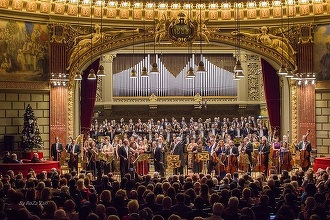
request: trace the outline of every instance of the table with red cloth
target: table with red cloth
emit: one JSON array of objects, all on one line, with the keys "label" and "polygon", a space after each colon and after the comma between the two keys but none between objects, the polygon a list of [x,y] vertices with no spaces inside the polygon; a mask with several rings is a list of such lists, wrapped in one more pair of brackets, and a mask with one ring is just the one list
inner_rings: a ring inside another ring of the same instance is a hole
[{"label": "table with red cloth", "polygon": [[29,160],[23,160],[25,161],[21,164],[15,163],[0,163],[0,173],[4,174],[9,170],[13,170],[15,174],[18,174],[20,172],[25,176],[28,172],[31,168],[32,169],[37,173],[39,173],[43,171],[47,171],[47,172],[51,171],[51,169],[55,168],[56,170],[60,170],[60,165],[58,161],[44,161],[41,163],[32,163],[27,161]]},{"label": "table with red cloth", "polygon": [[330,157],[317,157],[314,162],[313,169],[315,172],[320,168],[325,170],[328,167],[330,167]]}]

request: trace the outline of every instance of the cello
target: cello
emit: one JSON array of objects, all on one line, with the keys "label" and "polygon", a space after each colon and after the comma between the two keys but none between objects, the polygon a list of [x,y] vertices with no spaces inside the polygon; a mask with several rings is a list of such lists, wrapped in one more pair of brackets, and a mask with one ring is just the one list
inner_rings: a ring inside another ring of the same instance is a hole
[{"label": "cello", "polygon": [[[311,152],[307,151],[307,149],[304,149],[300,151],[300,165],[302,169],[303,167],[303,169],[309,166],[309,159],[310,153]],[[310,133],[310,129],[308,129],[306,134],[305,135],[306,140],[307,138]]]}]

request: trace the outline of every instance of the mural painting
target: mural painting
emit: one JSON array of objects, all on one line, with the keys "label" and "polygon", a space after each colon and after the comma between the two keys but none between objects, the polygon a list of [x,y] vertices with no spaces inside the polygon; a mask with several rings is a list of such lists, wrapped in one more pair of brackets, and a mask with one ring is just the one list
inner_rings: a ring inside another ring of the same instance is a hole
[{"label": "mural painting", "polygon": [[0,21],[0,81],[43,81],[48,80],[48,31],[47,26],[35,23],[11,21]]},{"label": "mural painting", "polygon": [[314,38],[315,45],[314,46],[314,70],[316,74],[317,78],[317,80],[330,80],[330,26],[328,25],[326,26],[320,26],[315,29]]}]

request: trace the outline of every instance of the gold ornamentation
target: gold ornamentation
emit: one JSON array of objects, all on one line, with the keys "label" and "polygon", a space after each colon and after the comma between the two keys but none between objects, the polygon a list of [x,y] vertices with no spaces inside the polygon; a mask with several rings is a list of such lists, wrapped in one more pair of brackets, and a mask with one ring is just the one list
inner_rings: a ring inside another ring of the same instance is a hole
[{"label": "gold ornamentation", "polygon": [[171,20],[168,28],[168,32],[169,38],[172,43],[177,45],[180,46],[186,46],[192,43],[195,39],[197,35],[197,27],[196,22],[194,22],[190,19],[186,17],[186,15],[182,12],[178,14],[178,17],[174,18]]},{"label": "gold ornamentation", "polygon": [[202,100],[202,95],[201,97],[200,93],[196,93],[194,97],[194,101],[197,102],[201,102]]},{"label": "gold ornamentation", "polygon": [[51,36],[51,42],[62,43],[66,43],[67,30],[67,26],[66,24],[56,23],[51,23],[50,25],[49,23],[49,28]]},{"label": "gold ornamentation", "polygon": [[291,108],[292,126],[292,135],[291,139],[292,143],[298,143],[298,112],[297,105],[298,107],[297,101],[298,103],[297,94],[297,86],[295,82],[291,82]]},{"label": "gold ornamentation", "polygon": [[314,25],[310,24],[305,24],[307,25],[299,25],[299,31],[298,43],[301,44],[313,43],[314,41],[313,39]]},{"label": "gold ornamentation", "polygon": [[157,97],[153,92],[149,98],[149,101],[152,102],[157,102]]}]

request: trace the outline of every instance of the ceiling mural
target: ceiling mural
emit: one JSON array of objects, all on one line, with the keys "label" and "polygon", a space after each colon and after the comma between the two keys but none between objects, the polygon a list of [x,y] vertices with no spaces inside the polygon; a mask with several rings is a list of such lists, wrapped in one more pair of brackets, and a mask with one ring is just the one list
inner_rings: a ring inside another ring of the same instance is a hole
[{"label": "ceiling mural", "polygon": [[0,23],[0,75],[1,81],[44,81],[48,80],[47,70],[48,66],[47,62],[48,58],[48,30],[46,25],[35,23],[25,22],[21,22],[10,20],[2,20]]},{"label": "ceiling mural", "polygon": [[325,26],[320,26],[315,29],[314,38],[315,42],[314,49],[314,67],[316,75],[318,80],[330,80],[330,26],[328,25],[323,25]]}]

